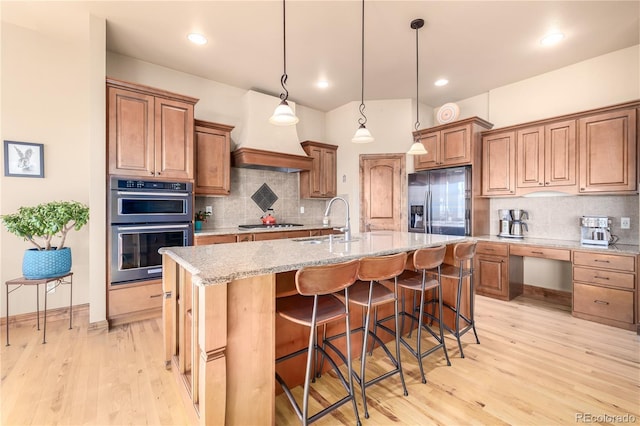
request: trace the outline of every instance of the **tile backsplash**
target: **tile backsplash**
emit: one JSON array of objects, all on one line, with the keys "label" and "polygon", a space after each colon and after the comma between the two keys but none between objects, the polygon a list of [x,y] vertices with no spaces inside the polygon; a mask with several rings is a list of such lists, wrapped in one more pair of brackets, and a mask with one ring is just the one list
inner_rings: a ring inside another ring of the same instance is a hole
[{"label": "tile backsplash", "polygon": [[[229,196],[220,197],[210,196],[195,196],[195,210],[205,210],[205,206],[210,205],[213,209],[213,213],[203,225],[203,229],[235,227],[242,224],[255,224],[262,223],[260,219],[264,212],[251,197],[265,184],[275,193],[277,199],[272,206],[276,220],[281,223],[321,224],[327,200],[299,199],[299,173],[288,173],[273,171],[231,167],[231,192]],[[304,213],[300,213],[300,207],[304,207]]]},{"label": "tile backsplash", "polygon": [[[639,195],[620,196],[608,195],[581,195],[579,196],[533,197],[497,198],[490,199],[491,213],[490,231],[492,235],[497,235],[499,231],[499,225],[498,210],[519,208],[528,211],[529,219],[525,221],[529,227],[525,235],[534,238],[562,239],[580,241],[580,231],[579,218],[584,215],[596,215],[609,216],[612,220],[611,233],[619,237],[618,243],[625,244],[638,244],[639,238]],[[620,217],[629,217],[631,222],[631,229],[620,229]]]}]

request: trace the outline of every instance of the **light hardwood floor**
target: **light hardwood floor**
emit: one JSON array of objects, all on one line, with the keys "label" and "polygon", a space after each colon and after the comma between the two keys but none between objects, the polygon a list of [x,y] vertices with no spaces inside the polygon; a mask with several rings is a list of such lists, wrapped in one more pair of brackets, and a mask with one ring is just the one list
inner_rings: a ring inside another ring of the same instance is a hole
[{"label": "light hardwood floor", "polygon": [[[574,318],[562,308],[522,297],[508,303],[477,296],[477,318],[481,345],[474,344],[472,335],[462,337],[466,358],[461,360],[454,339],[447,338],[452,364],[447,366],[440,351],[426,358],[425,367],[428,384],[421,383],[416,362],[405,350],[402,354],[409,397],[403,396],[397,375],[367,389],[370,419],[361,418],[363,424],[381,425],[394,424],[426,425],[503,424],[526,425],[575,424],[589,416],[598,416],[602,423],[614,423],[613,416],[626,416],[630,423],[640,423],[640,340],[635,333]],[[11,346],[5,348],[2,329],[1,407],[3,425],[50,425],[54,424],[139,425],[145,424],[180,425],[189,422],[171,372],[164,369],[160,319],[143,321],[115,328],[110,331],[88,331],[88,317],[77,315],[72,331],[65,320],[48,322],[47,344],[41,345],[42,333],[35,330],[35,324],[19,323],[11,326]],[[347,405],[316,423],[320,425],[355,424],[351,406]],[[298,424],[285,396],[279,395],[276,404],[276,424]],[[337,381],[327,374],[317,381],[311,398],[319,401],[337,386]],[[372,369],[387,367],[378,348],[369,364]]]}]

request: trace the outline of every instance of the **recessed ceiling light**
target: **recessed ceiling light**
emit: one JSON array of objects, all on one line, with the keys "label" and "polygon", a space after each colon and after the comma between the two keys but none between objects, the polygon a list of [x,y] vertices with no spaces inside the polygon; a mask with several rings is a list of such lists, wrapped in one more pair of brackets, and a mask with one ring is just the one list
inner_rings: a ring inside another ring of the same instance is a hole
[{"label": "recessed ceiling light", "polygon": [[444,86],[448,84],[449,82],[448,80],[443,78],[444,79],[439,79],[433,84],[436,86]]},{"label": "recessed ceiling light", "polygon": [[186,37],[193,43],[199,45],[203,45],[207,43],[207,38],[203,35],[196,33],[191,33]]},{"label": "recessed ceiling light", "polygon": [[564,34],[560,32],[554,32],[547,35],[540,40],[540,44],[544,46],[548,46],[556,44],[561,41],[564,37]]},{"label": "recessed ceiling light", "polygon": [[329,82],[325,80],[321,80],[316,83],[316,84],[318,88],[324,89],[329,87]]}]

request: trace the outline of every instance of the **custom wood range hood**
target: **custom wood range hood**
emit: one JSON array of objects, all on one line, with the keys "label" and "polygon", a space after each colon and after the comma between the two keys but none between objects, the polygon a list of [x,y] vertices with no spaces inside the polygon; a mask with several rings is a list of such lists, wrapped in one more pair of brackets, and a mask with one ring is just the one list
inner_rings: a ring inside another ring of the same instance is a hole
[{"label": "custom wood range hood", "polygon": [[[311,170],[312,159],[306,155],[299,142],[296,126],[274,126],[267,121],[280,101],[278,98],[253,91],[248,91],[243,98],[244,118],[236,148],[232,153],[232,166],[236,167],[271,170],[286,172],[298,172],[302,170]],[[289,103],[295,111],[295,103]]]}]

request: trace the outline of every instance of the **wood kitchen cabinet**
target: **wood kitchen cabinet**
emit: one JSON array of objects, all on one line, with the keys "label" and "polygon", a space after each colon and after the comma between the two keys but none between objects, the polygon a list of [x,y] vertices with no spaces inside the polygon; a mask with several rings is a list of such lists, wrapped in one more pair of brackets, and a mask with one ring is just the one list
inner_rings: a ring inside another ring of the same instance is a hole
[{"label": "wood kitchen cabinet", "polygon": [[474,146],[479,143],[478,132],[492,128],[491,124],[477,117],[467,119],[448,124],[414,132],[412,136],[423,144],[428,153],[423,155],[414,156],[414,167],[415,171],[469,164],[474,163]]},{"label": "wood kitchen cabinet", "polygon": [[318,236],[324,236],[332,234],[341,234],[342,232],[329,228],[325,229],[297,230],[248,233],[228,234],[206,235],[194,235],[194,246],[225,243],[245,242],[252,241],[262,241],[278,239],[297,238],[304,238]]},{"label": "wood kitchen cabinet", "polygon": [[194,128],[194,106],[197,99],[141,85],[108,78],[107,82],[108,140],[108,166],[109,174],[129,176],[156,177],[169,179],[192,180],[194,176],[193,140]]},{"label": "wood kitchen cabinet", "polygon": [[160,316],[162,308],[163,293],[161,280],[152,280],[130,285],[112,285],[108,287],[108,312],[109,326],[112,327],[121,324],[143,319]]},{"label": "wood kitchen cabinet", "polygon": [[510,300],[515,297],[522,294],[523,290],[522,275],[522,258],[510,258],[509,253],[509,244],[505,243],[485,242],[478,242],[474,259],[475,289],[477,294],[479,294],[503,300]]},{"label": "wood kitchen cabinet", "polygon": [[337,192],[336,170],[337,164],[337,146],[313,141],[306,141],[301,143],[302,146],[307,155],[312,158],[312,164],[310,172],[304,170],[300,172],[300,198],[331,198],[336,196]]},{"label": "wood kitchen cabinet", "polygon": [[519,195],[543,189],[558,190],[568,193],[577,193],[577,180],[576,175],[577,159],[576,120],[568,120],[560,122],[529,127],[517,130],[516,135],[516,153],[517,157],[516,172],[516,194]]},{"label": "wood kitchen cabinet", "polygon": [[194,191],[196,195],[229,195],[230,191],[230,171],[231,167],[230,150],[230,133],[234,127],[226,125],[199,120],[195,120],[195,180]]},{"label": "wood kitchen cabinet", "polygon": [[579,251],[573,251],[573,305],[572,312],[574,316],[593,321],[630,330],[636,330],[637,316],[636,296],[637,287],[637,256]]},{"label": "wood kitchen cabinet", "polygon": [[516,136],[514,131],[508,131],[483,135],[482,140],[482,194],[486,196],[501,196],[499,195],[511,196],[515,196],[515,181],[516,177],[515,166]]},{"label": "wood kitchen cabinet", "polygon": [[616,192],[634,193],[637,188],[636,170],[637,164],[637,148],[636,129],[637,112],[635,108],[630,108],[596,114],[587,116],[578,120],[579,146],[579,193]]}]

